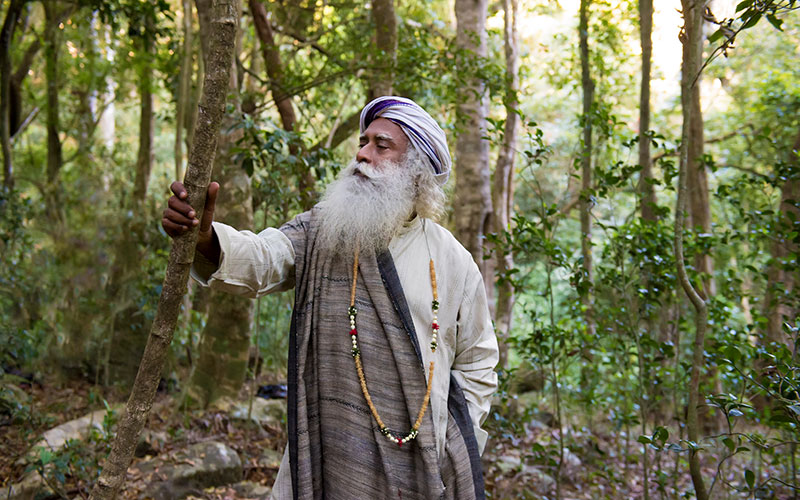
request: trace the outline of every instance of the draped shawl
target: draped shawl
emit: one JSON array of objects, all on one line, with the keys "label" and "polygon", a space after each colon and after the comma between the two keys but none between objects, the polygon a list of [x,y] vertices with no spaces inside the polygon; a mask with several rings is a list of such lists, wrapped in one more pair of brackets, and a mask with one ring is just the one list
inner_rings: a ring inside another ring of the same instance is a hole
[{"label": "draped shawl", "polygon": [[[295,252],[295,305],[292,317],[288,374],[288,405],[289,455],[293,499],[485,499],[480,458],[465,399],[456,381],[451,376],[445,449],[440,463],[437,455],[431,411],[426,412],[417,438],[401,447],[388,441],[381,433],[363,396],[351,352],[348,313],[353,261],[316,248],[315,211],[301,214],[281,228],[293,245]],[[426,376],[414,327],[392,258],[388,250],[378,255],[373,251],[361,250],[355,304],[358,310],[357,325],[365,377],[373,401],[384,422],[393,432],[405,435],[414,421],[426,392]],[[427,280],[427,269],[420,269],[420,277]],[[448,366],[436,366],[436,370],[450,370]]]}]

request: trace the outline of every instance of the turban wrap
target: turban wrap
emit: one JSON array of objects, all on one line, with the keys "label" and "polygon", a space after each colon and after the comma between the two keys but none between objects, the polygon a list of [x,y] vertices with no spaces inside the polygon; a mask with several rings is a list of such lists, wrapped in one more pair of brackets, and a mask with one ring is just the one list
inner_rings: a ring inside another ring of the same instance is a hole
[{"label": "turban wrap", "polygon": [[400,127],[418,152],[428,159],[434,172],[434,177],[441,186],[446,182],[449,176],[451,165],[451,159],[444,132],[438,124],[428,113],[412,100],[406,98],[394,96],[384,96],[375,99],[365,106],[360,115],[360,130],[362,134],[374,119],[381,118],[388,119]]}]

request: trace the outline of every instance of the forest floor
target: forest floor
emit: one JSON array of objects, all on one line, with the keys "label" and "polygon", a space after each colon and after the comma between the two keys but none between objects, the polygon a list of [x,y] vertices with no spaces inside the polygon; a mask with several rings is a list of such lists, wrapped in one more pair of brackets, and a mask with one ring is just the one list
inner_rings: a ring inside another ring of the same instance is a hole
[{"label": "forest floor", "polygon": [[[620,440],[621,431],[571,430],[568,439],[571,448],[563,452],[558,445],[558,430],[533,420],[523,423],[517,422],[514,433],[503,426],[496,426],[483,456],[487,493],[494,499],[556,498],[554,477],[560,477],[561,499],[622,499],[643,498],[644,485],[639,461],[641,450],[634,437],[629,441]],[[163,436],[148,453],[156,454],[167,463],[190,444],[213,440],[222,442],[234,449],[241,457],[245,480],[271,487],[277,473],[277,462],[266,465],[260,458],[266,449],[282,452],[287,438],[283,429],[259,426],[245,421],[231,419],[225,412],[177,412],[173,394],[159,392],[147,428],[150,432]],[[103,407],[102,400],[93,395],[93,385],[75,381],[57,386],[33,382],[19,386],[30,396],[27,407],[17,414],[17,421],[0,418],[0,486],[4,487],[17,481],[24,475],[26,466],[21,459],[28,454],[31,446],[48,429]],[[651,477],[660,479],[660,484],[649,483],[650,498],[693,498],[692,488],[685,457],[674,453],[651,454]],[[61,466],[63,474],[60,485],[65,498],[88,498],[91,480],[98,472],[98,459],[94,455],[104,456],[106,443],[95,443],[94,452],[79,447]],[[130,469],[123,498],[138,498],[147,485],[147,477]],[[779,486],[765,495],[751,496],[736,492],[728,498],[760,498],[793,499],[795,494]],[[240,499],[232,489],[223,487],[205,491],[203,499]],[[723,471],[723,475],[734,484],[742,482],[742,468],[732,467]],[[712,478],[717,468],[715,462],[704,466],[704,477]],[[103,396],[110,401],[123,401],[122,394],[108,393]],[[558,475],[556,470],[559,462],[563,464]],[[142,459],[134,459],[134,466]]]}]

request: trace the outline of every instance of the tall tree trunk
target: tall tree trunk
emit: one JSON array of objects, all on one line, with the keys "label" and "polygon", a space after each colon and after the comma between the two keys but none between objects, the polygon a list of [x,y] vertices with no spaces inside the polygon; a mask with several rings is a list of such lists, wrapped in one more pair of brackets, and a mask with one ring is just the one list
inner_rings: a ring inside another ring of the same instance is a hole
[{"label": "tall tree trunk", "polygon": [[145,25],[145,31],[142,35],[140,48],[142,61],[139,66],[139,74],[140,114],[139,145],[136,168],[136,173],[133,196],[135,205],[140,209],[144,206],[154,157],[153,145],[154,135],[153,87],[152,69],[154,53],[153,19],[148,16]]},{"label": "tall tree trunk", "polygon": [[[90,495],[90,499],[113,499],[122,485],[140,434],[145,424],[152,406],[166,355],[171,342],[196,245],[197,229],[175,239],[171,251],[165,279],[156,314],[140,368],[124,413],[120,421],[112,449],[101,474]],[[191,150],[188,172],[185,181],[189,201],[200,217],[202,213],[216,147],[216,137],[223,116],[233,58],[233,48],[239,17],[239,0],[217,0],[214,6],[213,29],[210,35],[211,50],[196,136],[197,140]]]},{"label": "tall tree trunk", "polygon": [[[483,240],[492,210],[489,165],[489,144],[486,138],[486,119],[488,112],[488,101],[484,82],[476,76],[469,76],[456,109],[456,119],[458,134],[456,145],[456,179],[454,209],[455,235],[470,253],[477,264],[484,272]],[[470,67],[462,60],[471,57],[485,57],[487,52],[486,35],[487,0],[455,0],[455,11],[457,23],[456,44],[462,59],[461,68]],[[483,273],[488,295],[493,297],[493,277]]]},{"label": "tall tree trunk", "polygon": [[[504,47],[506,67],[505,78],[505,100],[506,120],[504,126],[503,142],[499,153],[494,173],[492,199],[493,215],[493,232],[498,234],[509,230],[513,211],[515,150],[519,125],[518,72],[519,61],[517,45],[517,24],[518,0],[504,0]],[[502,281],[498,285],[495,313],[495,326],[499,338],[500,356],[499,367],[503,369],[507,368],[508,350],[507,340],[511,328],[513,308],[515,300],[514,289],[510,281]],[[509,272],[514,266],[512,251],[498,248],[495,252],[495,268],[503,273]]]},{"label": "tall tree trunk", "polygon": [[[250,333],[253,317],[253,300],[218,292],[211,292],[208,320],[201,334],[198,357],[187,393],[192,402],[207,406],[220,398],[235,398],[245,379],[250,342]],[[215,218],[235,227],[250,228],[253,224],[252,194],[249,176],[233,158],[233,149],[242,135],[241,129],[232,126],[238,122],[240,113],[237,73],[231,68],[228,91],[234,113],[225,115],[214,166],[214,176],[221,183]],[[211,0],[195,0],[200,26],[201,41],[209,38],[208,34],[211,29]],[[203,43],[204,59],[209,61],[206,43]]]},{"label": "tall tree trunk", "polygon": [[192,0],[182,0],[184,40],[182,46],[182,54],[178,90],[176,98],[176,109],[174,153],[175,171],[175,179],[181,180],[183,176],[183,135],[186,119],[186,112],[190,105],[191,99],[191,88],[193,61],[193,38],[192,15]]},{"label": "tall tree trunk", "polygon": [[11,63],[9,50],[15,26],[25,0],[12,0],[8,8],[0,33],[0,141],[2,148],[3,172],[3,183],[6,188],[13,189],[14,181],[10,135],[11,120],[10,115],[11,108],[9,102],[11,94]]},{"label": "tall tree trunk", "polygon": [[[698,444],[700,425],[698,411],[700,397],[699,384],[704,366],[704,343],[708,317],[708,309],[704,297],[697,291],[689,280],[684,263],[683,238],[689,181],[692,172],[690,167],[693,152],[697,151],[698,146],[694,143],[703,139],[694,134],[696,123],[692,115],[698,109],[695,102],[696,90],[693,88],[699,85],[698,75],[700,70],[702,40],[701,31],[705,0],[682,0],[684,24],[680,39],[684,45],[681,85],[681,97],[683,121],[680,156],[679,179],[675,216],[674,243],[678,277],[682,287],[695,308],[695,335],[688,392],[687,419],[686,423],[688,440]],[[689,450],[690,474],[698,500],[707,500],[708,496],[699,461],[698,450]]]},{"label": "tall tree trunk", "polygon": [[650,145],[651,141],[649,136],[650,122],[650,94],[652,51],[652,34],[653,0],[639,0],[640,40],[642,55],[639,112],[639,148],[638,152],[639,164],[642,168],[640,175],[639,185],[641,217],[646,221],[653,221],[657,219],[655,211],[656,202]]},{"label": "tall tree trunk", "polygon": [[[640,43],[642,52],[639,112],[639,164],[642,168],[639,179],[639,200],[642,219],[645,225],[657,222],[656,209],[656,201],[653,178],[649,131],[650,127],[650,90],[652,51],[652,32],[653,0],[639,0],[639,13]],[[641,431],[643,435],[647,435],[647,422],[650,411],[651,389],[648,383],[649,376],[639,335],[642,329],[636,324],[638,360],[639,367]],[[638,313],[636,317],[642,317],[645,335],[653,336],[655,323],[652,313],[639,314],[642,309],[637,295],[634,295],[635,306],[632,310]],[[642,446],[643,500],[649,500],[649,462],[648,446]],[[641,277],[641,282],[644,289],[650,289],[650,280],[646,270]],[[667,362],[665,358],[662,364]]]},{"label": "tall tree trunk", "polygon": [[60,203],[60,186],[58,186],[58,176],[63,163],[62,146],[59,136],[59,105],[58,98],[59,92],[58,69],[59,41],[59,23],[56,0],[43,0],[45,16],[44,40],[46,89],[47,101],[46,126],[47,132],[47,165],[46,170],[47,192],[46,196],[48,212],[55,218],[57,227],[63,222],[63,208]]},{"label": "tall tree trunk", "polygon": [[583,261],[583,278],[588,286],[586,292],[582,297],[587,336],[594,337],[595,333],[593,275],[592,250],[592,230],[591,211],[593,203],[592,188],[592,119],[594,91],[595,84],[590,75],[588,39],[588,9],[590,0],[581,0],[579,18],[579,43],[581,67],[581,82],[583,94],[583,106],[582,110],[583,130],[581,154],[581,169],[582,189],[580,200],[581,250]]},{"label": "tall tree trunk", "polygon": [[396,62],[397,42],[397,21],[395,13],[393,0],[373,0],[371,12],[373,24],[375,25],[375,44],[377,51],[377,56],[373,63],[374,68],[370,75],[368,102],[383,95],[392,95],[393,91],[394,74]]},{"label": "tall tree trunk", "polygon": [[[291,96],[287,93],[285,88],[283,66],[278,47],[275,42],[272,28],[265,8],[260,0],[249,0],[250,11],[253,17],[257,35],[259,39],[270,84],[270,90],[277,107],[281,121],[284,130],[291,132],[296,131],[297,119]],[[303,172],[298,172],[299,180],[298,190],[300,194],[302,207],[307,210],[313,206],[316,196],[314,190],[315,180],[310,170]],[[297,156],[300,152],[300,143],[292,142],[289,146],[290,154]]]},{"label": "tall tree trunk", "polygon": [[785,321],[793,321],[798,311],[796,300],[789,299],[795,292],[798,276],[798,270],[791,256],[798,253],[798,245],[789,234],[798,232],[800,224],[800,212],[795,205],[800,198],[800,162],[797,157],[800,152],[800,134],[798,132],[786,163],[790,167],[781,190],[781,196],[775,230],[773,232],[774,238],[771,249],[771,259],[767,274],[767,285],[764,303],[764,313],[767,318],[767,323],[765,339],[767,343],[774,342],[789,345],[789,339],[782,329]]},{"label": "tall tree trunk", "polygon": [[[701,75],[695,74],[690,77],[697,79],[692,86],[688,104],[692,109],[689,127],[691,139],[688,161],[689,214],[688,223],[694,229],[702,233],[708,234],[712,232],[707,169],[703,161],[704,147],[704,137],[700,87]],[[702,61],[703,45],[703,14],[707,0],[693,0],[702,6],[697,12],[700,19],[685,26],[686,40],[696,40],[692,45],[683,43],[683,58],[684,64],[690,55],[698,61]],[[694,255],[695,269],[704,275],[698,292],[706,299],[714,295],[716,287],[713,277],[713,263],[711,255],[700,252]],[[690,2],[682,0],[684,14]],[[682,75],[687,76],[687,72],[683,71]],[[696,29],[697,33],[689,32]]]}]

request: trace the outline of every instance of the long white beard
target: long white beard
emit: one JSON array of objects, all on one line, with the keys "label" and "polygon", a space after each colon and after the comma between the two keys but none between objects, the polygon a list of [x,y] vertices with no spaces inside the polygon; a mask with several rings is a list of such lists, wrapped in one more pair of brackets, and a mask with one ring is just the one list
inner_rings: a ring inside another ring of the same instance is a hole
[{"label": "long white beard", "polygon": [[[407,162],[382,164],[379,170],[364,162],[358,163],[354,161],[327,187],[320,203],[320,213],[318,243],[324,249],[343,255],[353,255],[357,247],[379,251],[387,248],[391,239],[413,213],[416,194],[415,183],[415,170]],[[366,178],[355,174],[358,169]]]}]

